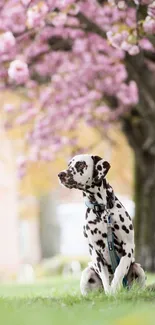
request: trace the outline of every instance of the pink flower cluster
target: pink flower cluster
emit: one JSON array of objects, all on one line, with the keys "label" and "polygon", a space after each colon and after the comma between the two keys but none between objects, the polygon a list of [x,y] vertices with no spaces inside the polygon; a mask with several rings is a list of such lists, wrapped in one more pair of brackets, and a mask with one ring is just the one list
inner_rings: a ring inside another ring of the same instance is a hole
[{"label": "pink flower cluster", "polygon": [[155,32],[155,19],[154,19],[149,16],[147,16],[143,24],[144,31],[148,34],[154,34]]},{"label": "pink flower cluster", "polygon": [[24,84],[28,81],[29,77],[29,71],[28,67],[26,63],[19,60],[15,60],[10,63],[10,66],[8,70],[8,74],[10,78],[10,80],[16,82],[18,84]]},{"label": "pink flower cluster", "polygon": [[140,51],[139,46],[135,44],[130,43],[129,38],[130,40],[130,36],[129,32],[124,30],[125,31],[123,31],[119,33],[113,33],[112,31],[108,31],[107,34],[107,36],[110,42],[114,47],[119,48],[123,50],[128,52],[131,55],[135,55],[139,53]]},{"label": "pink flower cluster", "polygon": [[110,126],[110,121],[115,120],[138,103],[139,98],[137,86],[133,80],[129,81],[124,59],[127,51],[130,55],[137,55],[142,48],[148,51],[154,51],[154,46],[146,35],[155,33],[155,4],[148,0],[142,0],[141,4],[147,5],[147,16],[141,24],[143,39],[137,39],[136,6],[129,7],[126,1],[115,1],[103,2],[95,0],[49,0],[45,1],[39,0],[16,0],[15,2],[8,0],[1,6],[0,15],[0,87],[24,86],[24,90],[28,97],[15,114],[15,108],[9,103],[5,103],[3,112],[9,118],[6,122],[6,127],[19,125],[30,124],[24,140],[25,140],[29,149],[26,157],[20,156],[17,162],[20,177],[24,176],[29,161],[33,162],[40,159],[48,161],[53,159],[57,152],[68,145],[74,147],[78,146],[74,132],[81,120],[94,127],[102,134],[104,129]]},{"label": "pink flower cluster", "polygon": [[35,5],[29,8],[27,12],[27,24],[28,28],[34,28],[39,26],[44,26],[45,22],[44,21],[44,17],[45,19],[47,12],[48,14],[48,9],[49,9],[45,2],[41,2],[37,5]]},{"label": "pink flower cluster", "polygon": [[0,34],[0,55],[1,55],[5,53],[9,52],[13,50],[16,44],[16,40],[12,33],[13,32],[8,31],[7,32]]}]

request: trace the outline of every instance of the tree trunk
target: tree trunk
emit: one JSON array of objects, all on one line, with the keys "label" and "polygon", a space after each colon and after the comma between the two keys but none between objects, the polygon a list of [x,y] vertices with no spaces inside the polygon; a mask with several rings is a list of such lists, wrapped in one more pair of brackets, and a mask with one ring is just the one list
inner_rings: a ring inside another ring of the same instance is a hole
[{"label": "tree trunk", "polygon": [[136,261],[141,263],[145,270],[155,271],[155,93],[154,89],[155,81],[155,73],[152,73],[148,68],[146,64],[144,55],[140,54],[137,58],[135,57],[127,56],[126,63],[130,80],[135,80],[139,87],[139,94],[140,100],[138,105],[127,115],[122,118],[122,122],[123,130],[134,152],[135,156],[135,200],[136,207],[134,223],[135,223],[135,233],[136,255]]},{"label": "tree trunk", "polygon": [[143,143],[145,136],[144,129],[140,137],[140,129],[142,132],[142,125],[146,131],[146,126],[144,120],[141,120],[140,124],[135,126],[133,131],[131,121],[127,120],[124,123],[124,131],[131,146],[134,151],[135,157],[135,190],[134,197],[136,209],[135,210],[135,216],[134,220],[135,228],[136,259],[136,261],[141,263],[144,268],[150,271],[155,271],[155,155],[148,151],[144,150]]},{"label": "tree trunk", "polygon": [[135,201],[136,205],[135,220],[135,233],[136,255],[136,259],[142,264],[144,268],[151,271],[155,271],[155,163],[154,159],[150,160],[148,156],[148,164],[145,160],[146,169],[142,171],[136,160],[135,165]]}]

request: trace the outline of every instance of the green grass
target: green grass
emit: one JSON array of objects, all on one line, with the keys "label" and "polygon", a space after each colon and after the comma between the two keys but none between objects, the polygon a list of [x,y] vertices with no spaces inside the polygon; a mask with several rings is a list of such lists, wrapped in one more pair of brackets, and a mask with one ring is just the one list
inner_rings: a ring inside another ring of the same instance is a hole
[{"label": "green grass", "polygon": [[[135,288],[127,293],[124,289],[115,297],[107,297],[102,293],[90,294],[87,298],[83,298],[80,294],[79,287],[79,279],[71,278],[55,277],[49,280],[43,280],[32,285],[21,285],[13,284],[0,286],[0,325],[63,325],[88,325],[97,325],[102,324],[109,325],[113,324],[120,325],[155,325],[155,292],[143,291],[139,291]],[[153,282],[155,278],[154,276],[150,276],[148,281]]]}]

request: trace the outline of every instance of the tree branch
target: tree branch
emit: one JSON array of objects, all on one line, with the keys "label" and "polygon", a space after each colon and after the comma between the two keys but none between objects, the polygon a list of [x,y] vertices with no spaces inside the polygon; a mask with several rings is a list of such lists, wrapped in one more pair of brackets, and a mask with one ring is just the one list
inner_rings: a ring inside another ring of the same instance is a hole
[{"label": "tree branch", "polygon": [[82,13],[80,13],[82,12],[78,13],[77,18],[78,18],[80,23],[81,23],[80,27],[85,31],[95,33],[104,38],[106,38],[106,33],[95,23],[88,18]]},{"label": "tree branch", "polygon": [[44,55],[49,54],[52,50],[55,51],[70,51],[72,48],[72,41],[71,39],[67,39],[67,40],[60,37],[51,37],[53,38],[49,39],[49,42],[48,42],[50,46],[49,49],[48,49],[32,58],[31,59],[28,64],[31,66],[35,63],[39,61]]}]

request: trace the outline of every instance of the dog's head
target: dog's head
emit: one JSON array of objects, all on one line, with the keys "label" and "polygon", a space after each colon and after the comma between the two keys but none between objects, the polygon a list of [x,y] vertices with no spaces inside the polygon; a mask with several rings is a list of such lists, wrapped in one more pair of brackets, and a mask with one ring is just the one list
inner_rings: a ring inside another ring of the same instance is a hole
[{"label": "dog's head", "polygon": [[71,159],[66,170],[64,170],[58,174],[61,184],[69,188],[75,188],[83,190],[86,190],[86,186],[98,185],[106,175],[110,167],[109,163],[103,159],[97,156],[87,155],[77,155]]}]

